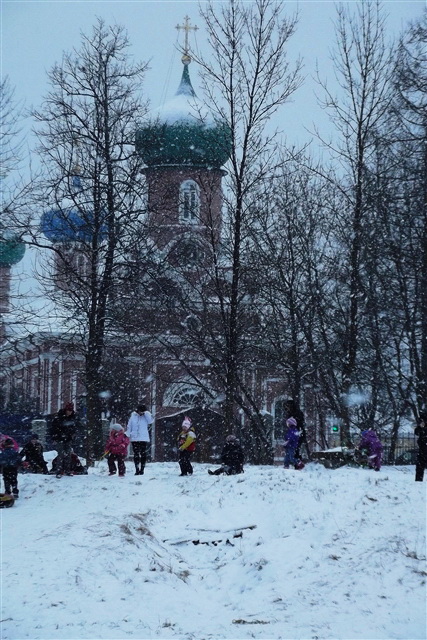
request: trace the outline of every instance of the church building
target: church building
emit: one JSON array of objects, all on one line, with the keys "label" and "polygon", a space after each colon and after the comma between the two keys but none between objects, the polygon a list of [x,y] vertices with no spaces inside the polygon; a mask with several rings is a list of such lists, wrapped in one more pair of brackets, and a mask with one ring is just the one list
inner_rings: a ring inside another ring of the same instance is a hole
[{"label": "church building", "polygon": [[[231,142],[228,124],[215,119],[202,100],[197,97],[190,80],[189,67],[191,60],[186,49],[183,58],[183,74],[175,96],[162,107],[153,112],[136,133],[136,149],[143,161],[147,192],[147,207],[152,246],[160,257],[187,265],[187,279],[197,278],[197,269],[190,270],[208,255],[210,243],[220,238],[222,221],[222,183]],[[142,358],[130,358],[129,378],[133,381],[139,402],[144,402],[154,415],[151,456],[156,461],[174,459],[175,440],[183,415],[190,415],[202,433],[196,459],[208,461],[214,459],[221,447],[225,431],[222,419],[221,400],[210,375],[209,362],[193,362],[204,387],[211,390],[210,398],[191,378],[182,362],[182,357],[195,358],[190,352],[178,357],[162,349],[157,342],[151,346]],[[53,415],[67,402],[73,402],[79,414],[84,418],[85,406],[84,364],[82,356],[66,334],[41,332],[19,338],[19,345],[8,340],[4,320],[0,327],[2,372],[0,379],[3,407],[16,396],[33,401],[33,410],[42,416]],[[252,387],[260,408],[271,425],[283,424],[284,401],[289,397],[283,379],[264,369],[262,373],[252,370]],[[0,269],[2,277],[0,293],[0,314],[6,314],[10,268],[22,258],[25,247],[21,244],[3,240],[0,244]],[[54,215],[50,212],[42,217],[42,231],[50,242],[66,242],[67,229],[59,228]],[[66,289],[67,279],[58,259],[55,264],[57,285]],[[111,409],[106,389],[104,413],[107,431]],[[134,406],[128,406],[126,416],[124,408],[115,418],[126,420]],[[243,414],[235,429],[243,429],[245,420]],[[280,439],[282,433],[272,431],[272,438]],[[310,407],[305,405],[306,416],[310,414]],[[173,306],[169,300],[171,315],[173,319]],[[76,267],[84,269],[84,262]]]}]

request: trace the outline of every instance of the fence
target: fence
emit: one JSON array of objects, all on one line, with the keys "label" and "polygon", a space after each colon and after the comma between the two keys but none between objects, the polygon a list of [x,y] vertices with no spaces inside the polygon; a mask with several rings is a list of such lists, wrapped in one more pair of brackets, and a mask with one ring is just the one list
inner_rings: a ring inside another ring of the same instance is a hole
[{"label": "fence", "polygon": [[[408,465],[415,464],[418,450],[417,439],[414,434],[407,434],[398,437],[395,444],[393,459],[390,458],[392,445],[391,438],[382,436],[380,438],[383,445],[383,454],[382,459],[384,465]],[[274,460],[275,464],[282,464],[284,455],[283,446],[283,440],[277,440],[275,444],[275,451]],[[339,447],[338,437],[335,443],[331,443],[328,449]],[[304,458],[306,455],[306,450],[303,445],[301,452]],[[317,452],[321,447],[317,446],[310,449]]]},{"label": "fence", "polygon": [[383,464],[389,464],[400,465],[415,464],[418,450],[417,439],[414,434],[410,434],[398,437],[396,443],[394,454],[394,459],[390,460],[391,441],[388,437],[382,440],[384,449],[383,450]]}]

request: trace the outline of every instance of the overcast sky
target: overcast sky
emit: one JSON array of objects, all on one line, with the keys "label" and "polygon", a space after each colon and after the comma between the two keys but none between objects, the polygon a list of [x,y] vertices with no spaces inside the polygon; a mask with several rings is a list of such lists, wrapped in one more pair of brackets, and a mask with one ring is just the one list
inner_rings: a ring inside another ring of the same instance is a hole
[{"label": "overcast sky", "polygon": [[[136,60],[151,61],[144,89],[154,108],[173,96],[178,85],[182,69],[178,46],[178,32],[174,26],[182,23],[187,14],[192,23],[199,27],[194,40],[193,32],[190,37],[193,46],[206,53],[203,23],[198,14],[199,2],[172,0],[2,0],[2,74],[9,76],[18,98],[24,100],[27,108],[38,106],[47,90],[46,72],[56,62],[60,62],[63,52],[79,46],[81,32],[89,33],[97,17],[102,17],[108,24],[117,23],[125,26],[129,34],[132,53]],[[299,25],[291,43],[290,57],[295,59],[299,54],[304,60],[305,85],[293,96],[293,103],[282,109],[280,127],[297,143],[308,140],[305,130],[325,117],[318,110],[313,92],[314,84],[311,77],[317,61],[325,77],[331,76],[330,48],[333,44],[333,20],[335,13],[335,2],[308,0],[286,2],[283,0],[284,11],[291,14],[299,10]],[[408,22],[419,17],[426,5],[424,0],[391,0],[383,4],[389,14],[388,24],[390,36],[397,36]],[[198,90],[197,72],[194,65],[190,69],[195,90]],[[180,43],[184,37],[180,32]]]},{"label": "overcast sky", "polygon": [[[199,27],[195,39],[191,35],[191,44],[200,52],[207,53],[202,20],[199,16],[199,2],[172,0],[1,0],[2,38],[1,56],[2,76],[8,75],[15,90],[15,98],[24,102],[27,110],[39,106],[48,89],[46,73],[55,63],[61,61],[63,51],[69,51],[74,47],[80,48],[80,32],[90,33],[97,17],[102,17],[107,24],[119,23],[127,29],[131,45],[131,52],[136,61],[150,61],[150,69],[147,73],[144,92],[155,109],[173,96],[177,89],[182,71],[181,55],[177,49],[178,44],[183,42],[181,31],[179,43],[176,24],[182,24],[187,14],[192,23]],[[283,2],[284,10],[292,15],[298,9],[300,22],[289,48],[290,61],[302,56],[304,63],[305,84],[294,94],[292,103],[285,105],[280,111],[276,125],[285,133],[289,142],[299,145],[307,142],[312,138],[308,131],[315,123],[323,133],[328,131],[329,123],[325,114],[317,105],[312,77],[317,62],[324,77],[333,78],[329,51],[333,45],[333,19],[335,15],[335,3],[316,0],[303,0],[299,2]],[[407,24],[421,16],[426,0],[391,0],[383,4],[389,14],[388,25],[390,37],[398,36]],[[31,291],[34,298],[32,305],[42,305],[43,295],[39,300],[35,281],[32,276],[35,252],[28,250],[23,261],[14,267],[13,290],[17,295]],[[196,67],[192,64],[190,71],[194,88],[199,93]],[[23,133],[29,132],[32,123],[29,117],[23,126]],[[34,139],[27,133],[28,148],[33,147]],[[25,173],[29,163],[25,158],[22,168]]]}]

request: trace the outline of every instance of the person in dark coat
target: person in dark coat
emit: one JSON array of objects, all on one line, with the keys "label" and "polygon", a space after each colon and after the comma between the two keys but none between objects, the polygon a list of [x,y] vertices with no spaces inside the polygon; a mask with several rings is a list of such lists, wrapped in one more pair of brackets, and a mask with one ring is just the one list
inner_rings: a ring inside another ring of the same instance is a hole
[{"label": "person in dark coat", "polygon": [[51,437],[55,444],[55,448],[58,455],[58,461],[56,477],[61,478],[64,474],[72,475],[71,468],[71,464],[72,442],[77,430],[78,422],[78,418],[75,412],[73,403],[69,402],[58,412],[53,421],[51,432]]},{"label": "person in dark coat", "polygon": [[209,475],[221,475],[219,474],[234,475],[243,473],[244,454],[239,441],[235,435],[229,435],[226,439],[221,455],[222,466],[214,471],[208,470]]},{"label": "person in dark coat", "polygon": [[424,475],[424,471],[427,467],[427,414],[420,414],[417,425],[415,428],[415,434],[418,438],[418,452],[416,462],[416,468],[415,481],[423,481]]},{"label": "person in dark coat", "polygon": [[299,431],[299,440],[295,452],[295,458],[297,461],[301,459],[301,448],[304,443],[306,448],[308,457],[310,456],[305,426],[305,419],[304,414],[293,399],[288,399],[285,404],[286,420],[290,418],[294,418],[296,420],[296,424]]},{"label": "person in dark coat", "polygon": [[383,446],[374,429],[369,429],[361,432],[361,439],[357,448],[361,451],[365,449],[369,466],[377,471],[380,471],[382,460],[382,454]]},{"label": "person in dark coat", "polygon": [[14,442],[10,437],[2,442],[2,447],[0,451],[0,466],[2,470],[5,492],[8,496],[12,494],[15,499],[19,498],[18,481],[18,468],[21,462],[21,458],[19,452],[14,449]]},{"label": "person in dark coat", "polygon": [[47,464],[43,456],[43,447],[38,438],[38,434],[30,434],[29,441],[25,444],[20,453],[21,460],[25,460],[22,466],[27,469],[27,471],[34,473],[39,473],[48,474]]}]

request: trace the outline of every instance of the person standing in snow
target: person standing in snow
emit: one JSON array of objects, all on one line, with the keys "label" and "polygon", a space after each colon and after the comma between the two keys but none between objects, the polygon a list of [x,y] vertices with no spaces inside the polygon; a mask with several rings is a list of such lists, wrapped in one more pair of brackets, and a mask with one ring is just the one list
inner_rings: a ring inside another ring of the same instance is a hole
[{"label": "person standing in snow", "polygon": [[416,470],[415,481],[423,481],[424,475],[424,471],[427,467],[427,414],[420,414],[417,425],[414,432],[418,439],[418,452],[416,462]]},{"label": "person standing in snow", "polygon": [[119,477],[124,477],[126,472],[125,459],[127,454],[129,442],[130,442],[129,437],[124,432],[123,427],[117,423],[112,425],[108,439],[105,446],[105,450],[108,455],[107,459],[110,476],[115,475],[117,471],[116,466],[117,461],[118,473]]},{"label": "person standing in snow", "polygon": [[194,430],[192,427],[192,422],[190,418],[186,416],[183,421],[181,430],[177,440],[179,452],[179,463],[181,471],[181,476],[193,475],[193,468],[191,464],[191,457],[196,445],[196,435]]},{"label": "person standing in snow", "polygon": [[298,428],[296,418],[291,417],[286,420],[286,426],[287,428],[285,434],[284,447],[285,451],[284,462],[284,468],[289,470],[290,464],[297,468],[298,461],[296,457],[296,453],[298,446],[300,438],[300,431]]},{"label": "person standing in snow", "polygon": [[147,451],[147,445],[150,441],[149,429],[153,422],[153,417],[145,405],[141,404],[137,408],[131,415],[127,427],[127,434],[131,442],[133,451],[135,468],[135,475],[143,475],[146,463]]},{"label": "person standing in snow", "polygon": [[369,466],[377,471],[380,471],[382,460],[382,453],[383,447],[374,429],[369,429],[361,432],[361,439],[357,448],[359,450],[366,450],[368,461]]},{"label": "person standing in snow", "polygon": [[295,457],[298,461],[301,457],[301,448],[304,443],[307,453],[308,458],[310,458],[310,453],[307,438],[305,426],[305,419],[304,414],[295,401],[291,399],[288,399],[285,404],[286,419],[293,418],[295,419],[299,432],[299,441],[296,448],[295,453]]},{"label": "person standing in snow", "polygon": [[57,453],[58,462],[56,471],[56,477],[61,478],[64,474],[69,475],[73,475],[71,468],[71,464],[72,442],[76,433],[79,422],[75,412],[73,402],[68,402],[63,409],[59,410],[52,422],[51,437],[54,442]]},{"label": "person standing in snow", "polygon": [[8,495],[13,495],[16,500],[19,496],[18,483],[18,468],[21,462],[21,458],[19,452],[14,449],[14,442],[11,438],[7,438],[3,441],[0,453],[0,465],[2,472],[4,484],[5,492]]},{"label": "person standing in snow", "polygon": [[225,443],[221,455],[222,466],[214,471],[208,470],[209,475],[219,475],[223,473],[227,475],[233,475],[243,473],[244,454],[239,441],[235,435],[227,435]]},{"label": "person standing in snow", "polygon": [[48,474],[47,464],[43,456],[43,446],[39,441],[38,434],[30,434],[29,439],[20,452],[21,459],[25,458],[25,462],[22,464],[28,469],[26,470],[35,473],[39,473]]}]

